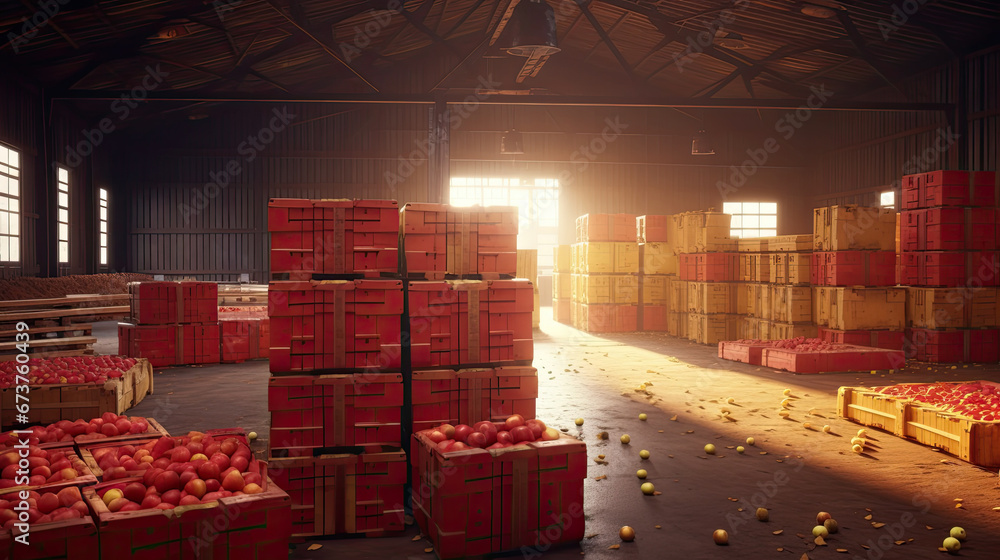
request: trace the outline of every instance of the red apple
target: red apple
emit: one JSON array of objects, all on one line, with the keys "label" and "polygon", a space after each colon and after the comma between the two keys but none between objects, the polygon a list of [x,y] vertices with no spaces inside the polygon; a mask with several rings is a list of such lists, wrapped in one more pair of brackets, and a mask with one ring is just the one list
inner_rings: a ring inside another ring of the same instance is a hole
[{"label": "red apple", "polygon": [[168,491],[161,494],[161,501],[177,506],[181,498],[181,494],[180,490],[173,489]]},{"label": "red apple", "polygon": [[448,439],[446,435],[442,432],[438,430],[434,430],[427,434],[427,438],[434,443],[439,443]]},{"label": "red apple", "polygon": [[201,499],[196,496],[190,494],[180,499],[179,504],[181,506],[193,505],[201,503]]},{"label": "red apple", "polygon": [[512,444],[514,441],[512,436],[510,432],[506,431],[499,431],[497,434],[497,442],[503,444]]},{"label": "red apple", "polygon": [[174,471],[166,471],[156,476],[154,483],[158,491],[162,494],[164,494],[170,490],[177,489],[179,486],[179,476]]},{"label": "red apple", "polygon": [[207,493],[207,487],[205,481],[196,478],[187,482],[184,488],[185,491],[190,495],[196,496],[199,500]]},{"label": "red apple", "polygon": [[245,482],[240,472],[232,471],[226,476],[222,482],[222,486],[225,490],[234,491],[242,490],[245,485]]},{"label": "red apple", "polygon": [[535,439],[531,429],[526,426],[522,425],[512,429],[510,433],[514,443],[529,442]]},{"label": "red apple", "polygon": [[221,489],[221,481],[217,478],[210,478],[205,480],[208,493],[209,492],[213,492],[217,491]]},{"label": "red apple", "polygon": [[483,448],[487,447],[487,439],[486,435],[478,431],[476,431],[469,434],[467,438],[466,442],[469,447],[476,448]]},{"label": "red apple", "polygon": [[221,445],[220,451],[228,456],[232,456],[234,452],[235,453],[239,446],[237,440],[234,438],[227,438]]},{"label": "red apple", "polygon": [[508,431],[512,431],[514,427],[523,426],[525,423],[523,416],[519,414],[514,414],[506,419],[505,425]]},{"label": "red apple", "polygon": [[262,482],[262,478],[259,472],[248,472],[243,474],[244,479],[247,484],[256,484],[260,485]]},{"label": "red apple", "polygon": [[199,478],[205,480],[218,478],[221,471],[218,464],[212,461],[208,461],[198,466],[197,471]]},{"label": "red apple", "polygon": [[141,509],[152,509],[161,503],[161,499],[158,495],[154,494],[150,494],[145,496],[141,502]]},{"label": "red apple", "polygon": [[37,501],[37,507],[41,513],[46,514],[52,513],[55,510],[60,507],[60,501],[58,495],[54,493],[47,493],[40,496]]},{"label": "red apple", "polygon": [[107,481],[125,478],[129,476],[124,467],[119,466],[113,467],[104,471],[102,480]]},{"label": "red apple", "polygon": [[560,432],[554,428],[549,427],[544,430],[541,436],[541,440],[546,441],[558,440],[560,437]]},{"label": "red apple", "polygon": [[178,487],[184,488],[188,482],[198,479],[197,471],[189,470],[181,473],[179,477]]},{"label": "red apple", "polygon": [[454,439],[454,435],[455,427],[450,424],[443,424],[437,429],[446,435],[446,439]]},{"label": "red apple", "polygon": [[465,442],[469,434],[473,432],[473,428],[465,424],[460,424],[455,427],[455,440],[461,442]]},{"label": "red apple", "polygon": [[57,495],[61,506],[68,507],[82,499],[79,489],[75,487],[67,487],[60,490]]},{"label": "red apple", "polygon": [[535,419],[530,419],[525,422],[525,425],[532,431],[533,437],[537,440],[542,434],[546,430],[546,425],[542,421]]},{"label": "red apple", "polygon": [[136,482],[127,484],[123,491],[123,496],[133,502],[141,503],[146,495],[147,488],[143,484]]}]

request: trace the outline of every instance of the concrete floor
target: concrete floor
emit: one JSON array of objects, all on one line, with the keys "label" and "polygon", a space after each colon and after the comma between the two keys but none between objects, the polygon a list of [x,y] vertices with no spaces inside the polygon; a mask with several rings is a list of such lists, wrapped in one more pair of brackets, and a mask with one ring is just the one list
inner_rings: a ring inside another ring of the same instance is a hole
[{"label": "concrete floor", "polygon": [[[1000,380],[1000,368],[914,364],[893,375],[837,374],[803,376],[719,360],[714,349],[658,334],[590,335],[551,321],[551,310],[543,307],[541,331],[536,331],[535,361],[540,377],[539,419],[584,437],[591,460],[586,485],[587,540],[560,549],[522,555],[527,559],[610,558],[799,558],[906,559],[943,558],[938,549],[951,526],[963,526],[970,535],[959,556],[969,558],[1000,558],[1000,524],[998,474],[882,432],[870,430],[870,453],[852,454],[849,442],[860,426],[836,417],[836,395],[838,386],[950,380]],[[155,392],[131,412],[156,417],[171,433],[238,425],[266,437],[268,421],[266,406],[267,362],[169,369],[156,373]],[[388,539],[348,539],[315,541],[323,547],[311,552],[299,544],[291,558],[429,558],[426,540],[411,541],[419,530],[411,526],[405,536]],[[817,511],[829,511],[840,524],[841,532],[828,538],[828,546],[816,547],[809,536]],[[114,353],[114,324],[94,325],[100,348]],[[643,497],[634,471],[645,468],[661,496]],[[785,387],[795,396],[790,419],[784,420],[776,414]],[[623,524],[636,529],[636,542],[622,544],[616,535]],[[722,548],[712,543],[713,530],[727,529],[731,545]],[[761,524],[752,516],[755,506],[769,508],[771,521]],[[742,456],[731,449],[750,436],[757,442]],[[803,428],[803,421],[833,426],[833,434]],[[719,448],[715,457],[703,454],[707,442]],[[640,448],[652,452],[648,462],[637,457]],[[719,411],[727,405],[734,421],[725,420]],[[591,461],[599,454],[607,455],[607,466]],[[598,441],[596,433],[608,430],[611,440]],[[630,446],[618,443],[622,433],[631,435]],[[587,421],[579,430],[572,421],[579,416]],[[635,391],[641,383],[648,383],[645,394]],[[649,414],[646,423],[637,419],[640,411]]]}]

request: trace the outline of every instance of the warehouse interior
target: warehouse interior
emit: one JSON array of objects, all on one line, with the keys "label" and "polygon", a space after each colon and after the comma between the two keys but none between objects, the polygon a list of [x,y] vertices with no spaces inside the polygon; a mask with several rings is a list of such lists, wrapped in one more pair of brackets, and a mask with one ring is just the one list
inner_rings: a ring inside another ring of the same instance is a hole
[{"label": "warehouse interior", "polygon": [[[620,0],[25,0],[0,4],[0,359],[8,365],[0,411],[3,430],[102,417],[33,388],[40,416],[14,423],[16,358],[120,356],[149,362],[148,394],[115,414],[154,419],[171,436],[231,428],[288,495],[243,534],[228,525],[196,544],[147,544],[170,557],[187,557],[209,544],[212,558],[298,558],[616,557],[869,558],[993,557],[1000,544],[1000,400],[1000,310],[998,304],[1000,121],[1000,5],[984,0],[681,0],[673,2]],[[415,417],[420,375],[451,371],[457,400],[493,385],[461,372],[492,370],[494,384],[520,377],[502,368],[532,369],[538,385],[527,412],[476,408],[469,423],[531,415],[583,449],[574,483],[545,483],[545,453],[536,453],[531,477],[496,450],[496,476],[427,485],[425,468],[444,456],[421,438]],[[337,443],[308,451],[339,465],[306,477],[303,456],[275,453],[275,391],[292,375],[311,379],[367,376],[359,388],[396,374],[400,401],[388,451],[380,422],[338,402],[316,406],[316,427],[338,433]],[[289,232],[337,232],[335,252],[342,249],[345,216],[381,215],[393,254],[388,266],[313,261],[313,247],[284,249]],[[815,339],[820,354],[845,341],[823,331],[872,338],[850,344],[894,352],[886,366],[824,365],[807,375],[732,359],[724,344],[750,339],[748,360]],[[464,334],[430,335],[430,356],[454,342],[452,361],[418,363],[417,294],[423,281],[452,294]],[[213,360],[157,359],[132,347],[143,325],[136,310],[169,297],[171,352],[212,345]],[[521,290],[529,278],[535,325],[498,352],[465,325],[518,315],[488,294]],[[967,392],[946,406],[984,406],[978,420],[902,397],[888,402],[863,388],[940,383]],[[346,343],[344,312],[382,289],[398,310],[356,311],[392,323],[394,358],[384,331]],[[97,557],[141,557],[140,538],[104,529],[103,521],[79,533]],[[388,481],[341,466],[378,453],[396,453],[399,504],[369,495]],[[432,220],[441,215],[441,268],[416,267],[406,242],[426,233],[405,220]],[[316,319],[315,366],[294,365],[300,325],[281,313],[316,291],[316,305],[298,314]],[[111,512],[106,465],[79,489],[94,520]],[[225,318],[252,323],[249,355],[226,360]],[[76,558],[19,545],[16,528],[1,528],[0,558]],[[216,329],[184,335],[185,300],[207,300]],[[202,283],[208,297],[166,288],[153,298],[135,283]],[[875,325],[846,326],[845,292],[861,297],[854,313]],[[505,249],[467,247],[473,239],[509,237]],[[941,201],[929,193],[953,187],[966,199]],[[320,343],[321,316],[333,316],[326,328],[337,336]],[[884,258],[889,277],[876,279],[876,258]],[[293,221],[315,212],[315,231]],[[277,364],[276,349],[292,356],[290,369]],[[58,386],[73,374],[59,364]]]}]

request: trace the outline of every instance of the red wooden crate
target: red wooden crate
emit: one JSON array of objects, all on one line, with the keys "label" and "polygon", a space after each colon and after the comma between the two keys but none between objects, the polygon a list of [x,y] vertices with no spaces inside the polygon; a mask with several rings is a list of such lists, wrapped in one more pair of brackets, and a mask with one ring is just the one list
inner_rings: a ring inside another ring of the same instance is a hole
[{"label": "red wooden crate", "polygon": [[792,348],[765,348],[762,352],[763,364],[768,367],[804,374],[836,372],[882,370],[899,368],[905,361],[901,351],[825,343],[804,343]]},{"label": "red wooden crate", "polygon": [[649,243],[666,242],[673,241],[668,238],[668,231],[671,225],[672,217],[667,215],[644,215],[636,217],[636,224],[637,232],[636,241],[640,243]]},{"label": "red wooden crate", "polygon": [[292,506],[292,537],[297,538],[346,534],[360,534],[370,537],[392,536],[404,531],[404,486],[407,481],[407,465],[405,452],[397,449],[360,454],[326,454],[314,457],[271,457],[269,466],[275,484],[285,490],[290,497]]},{"label": "red wooden crate", "polygon": [[903,253],[901,277],[901,282],[906,285],[932,287],[995,286],[1000,285],[1000,253],[975,251],[969,252],[936,252],[913,252]]},{"label": "red wooden crate", "polygon": [[431,541],[439,558],[446,559],[481,555],[543,545],[548,546],[580,541],[584,537],[583,482],[586,475],[586,445],[577,439],[564,436],[559,440],[528,443],[504,449],[490,450],[479,449],[442,453],[422,434],[415,434],[412,439],[410,458],[413,469],[413,514],[418,524]]},{"label": "red wooden crate", "polygon": [[176,347],[178,356],[175,361],[176,364],[215,364],[220,363],[221,349],[221,343],[220,324],[218,322],[209,324],[187,324],[178,326],[179,340],[180,344]]},{"label": "red wooden crate", "polygon": [[186,282],[133,282],[128,285],[130,297],[130,313],[132,320],[141,325],[184,323],[209,323],[218,320],[218,307],[217,284],[213,282],[184,281]]},{"label": "red wooden crate", "polygon": [[605,304],[580,304],[580,323],[578,328],[585,331],[595,333],[635,332],[637,328],[638,305]]},{"label": "red wooden crate", "polygon": [[518,224],[517,209],[513,207],[467,208],[436,204],[405,204],[400,214],[400,225],[404,254],[404,272],[410,274],[433,273],[447,273],[463,276],[485,274],[515,275]]},{"label": "red wooden crate", "polygon": [[[5,558],[29,560],[99,560],[98,532],[93,518],[89,514],[82,518],[41,524],[37,523],[30,524],[28,539],[28,545],[15,541],[15,537],[21,533],[11,529],[0,529],[0,557]],[[78,482],[70,481],[35,490],[41,494],[56,493],[66,487],[79,486]],[[15,503],[19,501],[18,493],[24,488],[0,490],[0,498]]]},{"label": "red wooden crate", "polygon": [[269,205],[269,230],[271,234],[271,272],[300,275],[317,274],[344,274],[394,272],[398,271],[398,203],[392,200],[318,200],[272,199]]},{"label": "red wooden crate", "polygon": [[[257,324],[257,341],[251,340],[251,358],[269,358],[270,352],[270,318],[261,318]],[[253,355],[253,348],[257,349],[256,355]]]},{"label": "red wooden crate", "polygon": [[1000,361],[1000,331],[994,329],[949,330],[907,329],[904,349],[918,360],[936,363],[995,363]]},{"label": "red wooden crate", "polygon": [[739,253],[702,253],[696,255],[696,274],[695,281],[706,282],[734,282],[739,280]]},{"label": "red wooden crate", "polygon": [[955,208],[941,207],[925,209],[909,210],[901,212],[900,233],[900,248],[904,251],[936,251],[975,250],[992,251],[998,248],[997,229],[998,208]]},{"label": "red wooden crate", "polygon": [[449,216],[449,206],[444,204],[422,203],[414,204],[405,204],[400,213],[400,231],[402,238],[405,268],[403,271],[409,273],[444,273],[447,269],[448,258],[447,231]]},{"label": "red wooden crate", "polygon": [[275,373],[289,373],[325,370],[360,369],[398,370],[401,366],[401,316],[403,309],[402,282],[397,280],[355,280],[351,281],[326,281],[272,282],[269,289],[269,314],[271,325],[270,369]]},{"label": "red wooden crate", "polygon": [[740,362],[755,365],[763,365],[763,349],[774,347],[781,341],[759,340],[738,340],[736,341],[725,341],[719,342],[718,349],[718,357],[728,360]]},{"label": "red wooden crate", "polygon": [[534,294],[530,280],[517,280],[409,282],[407,290],[412,367],[435,367],[530,361],[533,356],[533,349],[531,316],[534,308]]},{"label": "red wooden crate", "polygon": [[902,183],[902,208],[906,210],[944,206],[960,206],[993,207],[997,206],[996,175],[993,171],[963,171],[944,170],[904,176]]},{"label": "red wooden crate", "polygon": [[198,504],[172,510],[146,510],[111,513],[100,497],[108,490],[125,486],[142,478],[120,479],[85,488],[84,494],[97,518],[100,558],[120,560],[182,560],[199,559],[228,560],[238,558],[282,558],[287,556],[291,530],[291,503],[288,495],[265,476],[262,493],[229,497],[205,504]]},{"label": "red wooden crate", "polygon": [[271,413],[270,449],[297,449],[292,455],[311,454],[313,449],[327,447],[380,445],[401,446],[401,417],[403,401],[402,375],[398,373],[366,373],[360,374],[305,376],[276,376],[270,378],[268,389],[268,408]]},{"label": "red wooden crate", "polygon": [[811,266],[819,270],[811,270],[811,276],[814,285],[827,286],[866,286],[870,287],[891,286],[896,285],[896,253],[891,251],[836,251],[812,253]]},{"label": "red wooden crate", "polygon": [[576,238],[577,242],[636,242],[636,216],[631,214],[585,214],[578,217],[576,221],[577,234]]},{"label": "red wooden crate", "polygon": [[638,330],[652,332],[667,332],[667,316],[669,311],[669,307],[664,305],[644,305],[638,308]]},{"label": "red wooden crate", "polygon": [[697,254],[690,254],[686,253],[680,255],[679,273],[680,279],[684,281],[696,281],[698,276]]},{"label": "red wooden crate", "polygon": [[864,346],[894,350],[902,350],[904,346],[905,333],[901,331],[879,330],[862,330],[846,331],[819,327],[819,337],[823,342],[843,344],[858,346]]},{"label": "red wooden crate", "polygon": [[118,323],[118,329],[119,347],[117,352],[121,355],[136,358],[147,358],[153,367],[167,367],[175,364],[177,357],[177,325],[137,325],[129,323]]},{"label": "red wooden crate", "polygon": [[538,396],[538,384],[537,369],[527,366],[508,366],[497,368],[480,368],[460,370],[430,370],[413,372],[411,384],[413,432],[433,428],[445,423],[455,424],[464,423],[470,425],[483,418],[501,422],[513,414],[520,414],[526,418],[534,418],[536,411],[536,400]]},{"label": "red wooden crate", "polygon": [[[254,320],[244,319],[220,321],[221,339],[221,363],[240,363],[251,358],[251,330],[250,323]],[[253,341],[256,342],[256,336]]]}]

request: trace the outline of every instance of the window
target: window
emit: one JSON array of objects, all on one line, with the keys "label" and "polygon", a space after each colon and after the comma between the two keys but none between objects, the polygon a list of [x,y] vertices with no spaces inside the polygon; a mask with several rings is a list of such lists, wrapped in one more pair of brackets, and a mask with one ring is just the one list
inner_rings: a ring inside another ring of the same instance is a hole
[{"label": "window", "polygon": [[538,269],[540,275],[551,273],[554,266],[553,257],[553,248],[558,245],[558,210],[559,188],[558,181],[554,179],[486,178],[466,178],[456,177],[451,179],[450,196],[450,204],[456,206],[514,206],[518,207],[519,223],[518,245],[520,249],[538,249]]},{"label": "window", "polygon": [[108,266],[108,214],[109,210],[108,199],[108,190],[101,188],[99,192],[99,264],[102,266]]},{"label": "window", "polygon": [[723,206],[723,212],[732,215],[731,224],[731,237],[738,238],[768,237],[777,235],[777,203],[751,202],[733,203],[727,202]]},{"label": "window", "polygon": [[19,196],[20,192],[19,183],[19,153],[0,144],[0,262],[20,262],[20,225]]},{"label": "window", "polygon": [[58,195],[57,205],[58,209],[58,220],[57,218],[58,262],[61,264],[69,264],[69,179],[68,170],[59,166],[57,169]]},{"label": "window", "polygon": [[895,191],[888,191],[880,193],[880,206],[886,208],[895,209]]}]

